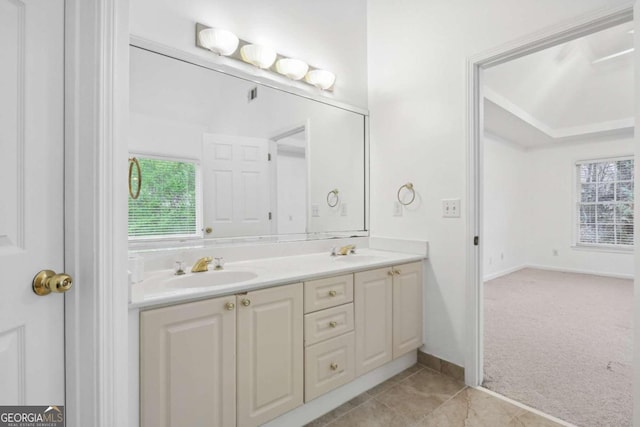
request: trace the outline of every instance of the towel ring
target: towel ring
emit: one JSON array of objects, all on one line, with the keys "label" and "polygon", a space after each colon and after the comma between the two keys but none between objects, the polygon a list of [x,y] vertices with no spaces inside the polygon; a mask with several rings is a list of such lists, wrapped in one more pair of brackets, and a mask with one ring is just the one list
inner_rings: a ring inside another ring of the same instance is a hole
[{"label": "towel ring", "polygon": [[[414,202],[416,194],[412,183],[409,182],[401,186],[398,190],[397,194],[397,198],[399,203],[405,206],[409,205]],[[406,189],[411,192],[411,199],[407,202],[403,202],[400,196],[401,192],[403,188],[407,188]]]},{"label": "towel ring", "polygon": [[[327,194],[327,204],[332,208],[337,206],[339,202],[339,193],[338,189],[334,189]],[[331,203],[331,199],[332,199],[331,195],[333,195],[334,203]]]},{"label": "towel ring", "polygon": [[[129,159],[129,170],[128,179],[129,193],[132,199],[138,199],[141,190],[142,178],[140,165],[138,160],[135,156]],[[132,189],[132,182],[133,170],[134,164],[137,171],[137,175],[138,185],[135,194]]]}]

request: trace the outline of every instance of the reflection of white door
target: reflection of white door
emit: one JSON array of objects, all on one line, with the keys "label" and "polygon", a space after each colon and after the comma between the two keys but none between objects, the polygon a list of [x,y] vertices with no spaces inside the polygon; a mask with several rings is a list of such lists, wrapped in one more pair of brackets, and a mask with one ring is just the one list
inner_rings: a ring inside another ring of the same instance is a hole
[{"label": "reflection of white door", "polygon": [[63,270],[63,66],[64,0],[0,0],[0,51],[3,55],[0,70],[0,233],[0,269],[4,277],[0,291],[0,405],[64,405],[64,335],[63,296],[55,293],[38,297],[31,288],[32,278],[41,269]]},{"label": "reflection of white door", "polygon": [[213,230],[209,237],[254,236],[271,234],[269,181],[268,140],[264,139],[210,134],[204,134],[203,139],[203,162],[204,228],[211,227]]}]

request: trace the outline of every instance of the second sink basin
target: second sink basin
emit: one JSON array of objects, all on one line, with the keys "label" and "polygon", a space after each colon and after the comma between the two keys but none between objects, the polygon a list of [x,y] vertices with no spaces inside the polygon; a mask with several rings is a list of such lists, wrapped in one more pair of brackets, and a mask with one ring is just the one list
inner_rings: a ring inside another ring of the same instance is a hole
[{"label": "second sink basin", "polygon": [[165,287],[170,288],[197,288],[223,285],[247,281],[254,279],[258,276],[256,273],[249,271],[224,270],[220,271],[211,271],[200,273],[187,273],[186,275],[173,277],[165,282]]}]

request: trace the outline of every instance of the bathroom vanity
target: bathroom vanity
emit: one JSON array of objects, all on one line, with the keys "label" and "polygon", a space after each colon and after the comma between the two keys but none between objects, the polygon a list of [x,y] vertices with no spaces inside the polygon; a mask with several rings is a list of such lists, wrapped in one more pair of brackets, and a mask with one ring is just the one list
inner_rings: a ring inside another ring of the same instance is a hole
[{"label": "bathroom vanity", "polygon": [[[139,342],[140,426],[204,425],[227,426],[257,426],[304,406],[409,353],[414,353],[422,345],[422,282],[423,256],[365,249],[354,255],[331,257],[325,253],[227,263],[224,270],[170,277],[172,270],[151,273],[139,286],[145,287],[141,299],[131,304],[131,314],[139,318],[139,338],[133,329],[130,343]],[[234,283],[192,287],[195,280],[215,282],[217,274],[246,278],[233,273],[255,271],[255,278]],[[379,383],[395,372],[389,371],[386,375],[377,375]]]},{"label": "bathroom vanity", "polygon": [[[260,82],[261,71],[235,72],[219,62],[133,37],[130,52],[130,160],[129,239],[131,252],[144,261],[144,268],[136,268],[132,288],[129,322],[130,376],[131,401],[140,402],[130,409],[130,426],[301,426],[414,364],[423,339],[423,263],[426,256],[426,242],[419,242],[420,250],[411,251],[403,241],[389,251],[369,249],[368,214],[368,111],[307,92]],[[202,256],[192,270],[203,270],[212,255],[229,259],[221,271],[191,272],[186,267]],[[332,246],[358,244],[356,254],[330,256]],[[177,260],[179,273],[185,260],[185,275],[175,275],[172,267]]]}]

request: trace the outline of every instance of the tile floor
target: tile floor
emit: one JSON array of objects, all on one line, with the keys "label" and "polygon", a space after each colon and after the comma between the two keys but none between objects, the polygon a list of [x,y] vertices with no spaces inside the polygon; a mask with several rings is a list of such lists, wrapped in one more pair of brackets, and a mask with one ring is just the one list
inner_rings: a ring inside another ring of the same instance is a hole
[{"label": "tile floor", "polygon": [[419,427],[473,427],[477,426],[498,427],[502,426],[525,427],[550,427],[559,425],[549,420],[497,398],[485,392],[466,387],[462,382],[433,370],[419,363],[404,371],[308,424],[307,427],[341,426],[396,427],[414,426]]}]

